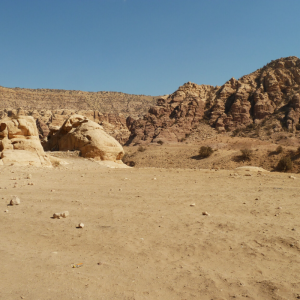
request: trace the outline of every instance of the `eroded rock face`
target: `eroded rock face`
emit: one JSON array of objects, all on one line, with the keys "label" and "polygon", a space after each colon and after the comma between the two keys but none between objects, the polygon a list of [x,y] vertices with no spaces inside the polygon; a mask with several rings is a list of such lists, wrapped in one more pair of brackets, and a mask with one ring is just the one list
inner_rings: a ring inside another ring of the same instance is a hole
[{"label": "eroded rock face", "polygon": [[286,114],[284,120],[278,118],[276,131],[282,130],[282,125],[287,126],[289,130],[294,130],[299,123],[300,105],[300,60],[296,57],[288,57],[273,61],[264,67],[250,74],[237,79],[232,78],[220,87],[215,87],[190,83],[185,84],[168,97],[158,99],[156,106],[150,108],[147,114],[142,118],[135,120],[131,117],[127,117],[127,125],[131,133],[128,144],[137,144],[153,142],[160,140],[167,142],[175,142],[180,141],[192,133],[194,128],[204,119],[219,132],[230,131],[253,124],[258,124],[279,112]]},{"label": "eroded rock face", "polygon": [[12,118],[7,117],[1,120],[0,127],[0,151],[7,150],[25,150],[38,153],[43,155],[44,151],[39,140],[39,136],[35,121],[32,117],[28,116],[20,116],[15,116]]},{"label": "eroded rock face", "polygon": [[190,132],[192,128],[202,120],[204,116],[205,107],[211,100],[212,95],[214,95],[215,88],[208,85],[198,85],[188,82],[177,90],[176,92],[168,96],[159,98],[157,102],[157,105],[150,108],[148,113],[142,119],[135,120],[131,117],[127,118],[127,126],[131,132],[129,143],[137,144],[142,143],[156,142],[160,141],[165,142],[177,142],[186,137],[186,134]]},{"label": "eroded rock face", "polygon": [[23,115],[23,111],[20,110],[11,117],[6,117],[1,120],[0,125],[0,157],[3,164],[27,165],[44,166],[51,166],[51,163],[44,151],[39,139],[39,136],[35,121],[32,117]]},{"label": "eroded rock face", "polygon": [[51,150],[67,151],[78,150],[81,152],[81,156],[89,158],[93,158],[96,160],[103,160],[118,161],[120,162],[124,154],[122,146],[112,137],[107,134],[100,125],[81,115],[75,114],[68,118],[56,134],[49,139],[47,147]]},{"label": "eroded rock face", "polygon": [[[85,116],[90,120],[95,122],[102,126],[105,132],[112,136],[119,142],[123,145],[129,139],[130,133],[126,125],[126,119],[124,115],[120,113],[116,114],[107,113],[103,114],[98,111],[90,110],[80,110],[80,111],[68,109],[51,110],[22,110],[23,114],[27,116],[32,116],[36,120],[36,124],[39,132],[39,136],[43,147],[46,143],[49,137],[53,136],[61,127],[67,119],[71,116],[75,114],[79,114]],[[15,109],[7,109],[0,111],[0,120],[5,117],[8,116],[12,117],[19,112]]]}]

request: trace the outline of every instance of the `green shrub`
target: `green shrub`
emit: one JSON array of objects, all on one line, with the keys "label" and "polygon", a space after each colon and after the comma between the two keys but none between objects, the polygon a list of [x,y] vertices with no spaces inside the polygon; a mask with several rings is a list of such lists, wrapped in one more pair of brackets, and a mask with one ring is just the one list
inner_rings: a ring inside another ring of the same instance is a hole
[{"label": "green shrub", "polygon": [[244,160],[251,160],[253,153],[254,152],[250,149],[246,148],[244,149],[242,149],[240,150],[242,154],[241,153],[241,158]]},{"label": "green shrub", "polygon": [[291,158],[287,156],[288,157],[285,157],[281,158],[279,162],[278,161],[277,169],[278,171],[282,171],[285,172],[291,170],[293,165],[292,162]]},{"label": "green shrub", "polygon": [[212,155],[213,151],[213,149],[211,147],[207,146],[202,146],[199,151],[199,157],[202,158],[206,158]]}]

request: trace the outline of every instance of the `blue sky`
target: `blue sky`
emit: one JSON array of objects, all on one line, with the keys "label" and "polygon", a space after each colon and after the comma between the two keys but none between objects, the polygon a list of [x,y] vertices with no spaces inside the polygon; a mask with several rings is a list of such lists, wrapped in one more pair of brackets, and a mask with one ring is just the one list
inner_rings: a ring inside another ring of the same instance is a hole
[{"label": "blue sky", "polygon": [[181,85],[188,81],[200,84],[222,85],[232,77],[238,78],[252,72],[277,58],[289,56],[300,56],[300,0],[295,0],[0,0],[0,85],[8,87],[70,89],[89,91],[118,91],[135,94],[160,95],[172,93]]}]

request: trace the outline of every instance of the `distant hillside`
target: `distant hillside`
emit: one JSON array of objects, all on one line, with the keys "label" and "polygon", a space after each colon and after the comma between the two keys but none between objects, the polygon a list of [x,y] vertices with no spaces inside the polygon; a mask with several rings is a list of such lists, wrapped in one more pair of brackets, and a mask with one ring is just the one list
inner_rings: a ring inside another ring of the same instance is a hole
[{"label": "distant hillside", "polygon": [[150,106],[155,104],[157,97],[151,96],[126,94],[119,92],[89,92],[68,90],[46,89],[34,89],[12,88],[0,87],[0,109],[15,109],[21,107],[27,110],[35,109],[40,110],[73,109],[76,110],[97,110],[102,113],[111,113],[116,114],[121,113],[127,116],[131,116],[136,118],[141,116],[147,112]]}]

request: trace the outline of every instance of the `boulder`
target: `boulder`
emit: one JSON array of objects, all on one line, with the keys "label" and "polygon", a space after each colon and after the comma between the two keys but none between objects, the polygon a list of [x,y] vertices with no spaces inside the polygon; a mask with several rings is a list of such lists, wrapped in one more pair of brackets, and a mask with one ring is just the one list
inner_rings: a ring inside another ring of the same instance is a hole
[{"label": "boulder", "polygon": [[46,155],[40,142],[39,135],[34,118],[30,116],[24,116],[24,112],[21,109],[11,114],[11,117],[5,117],[0,122],[0,153],[1,163],[4,165],[17,165],[24,166],[28,165],[39,166],[44,166],[51,167],[52,165],[48,155]]},{"label": "boulder", "polygon": [[40,155],[44,154],[44,151],[39,139],[39,136],[35,121],[31,116],[19,116],[7,117],[1,120],[0,125],[0,151],[9,150],[24,150],[34,152]]},{"label": "boulder", "polygon": [[58,132],[49,139],[47,148],[50,150],[67,151],[79,150],[82,157],[93,158],[96,160],[103,160],[116,161],[120,162],[124,154],[124,151],[121,145],[112,137],[106,133],[100,125],[92,121],[81,115],[74,114],[68,118]]}]

